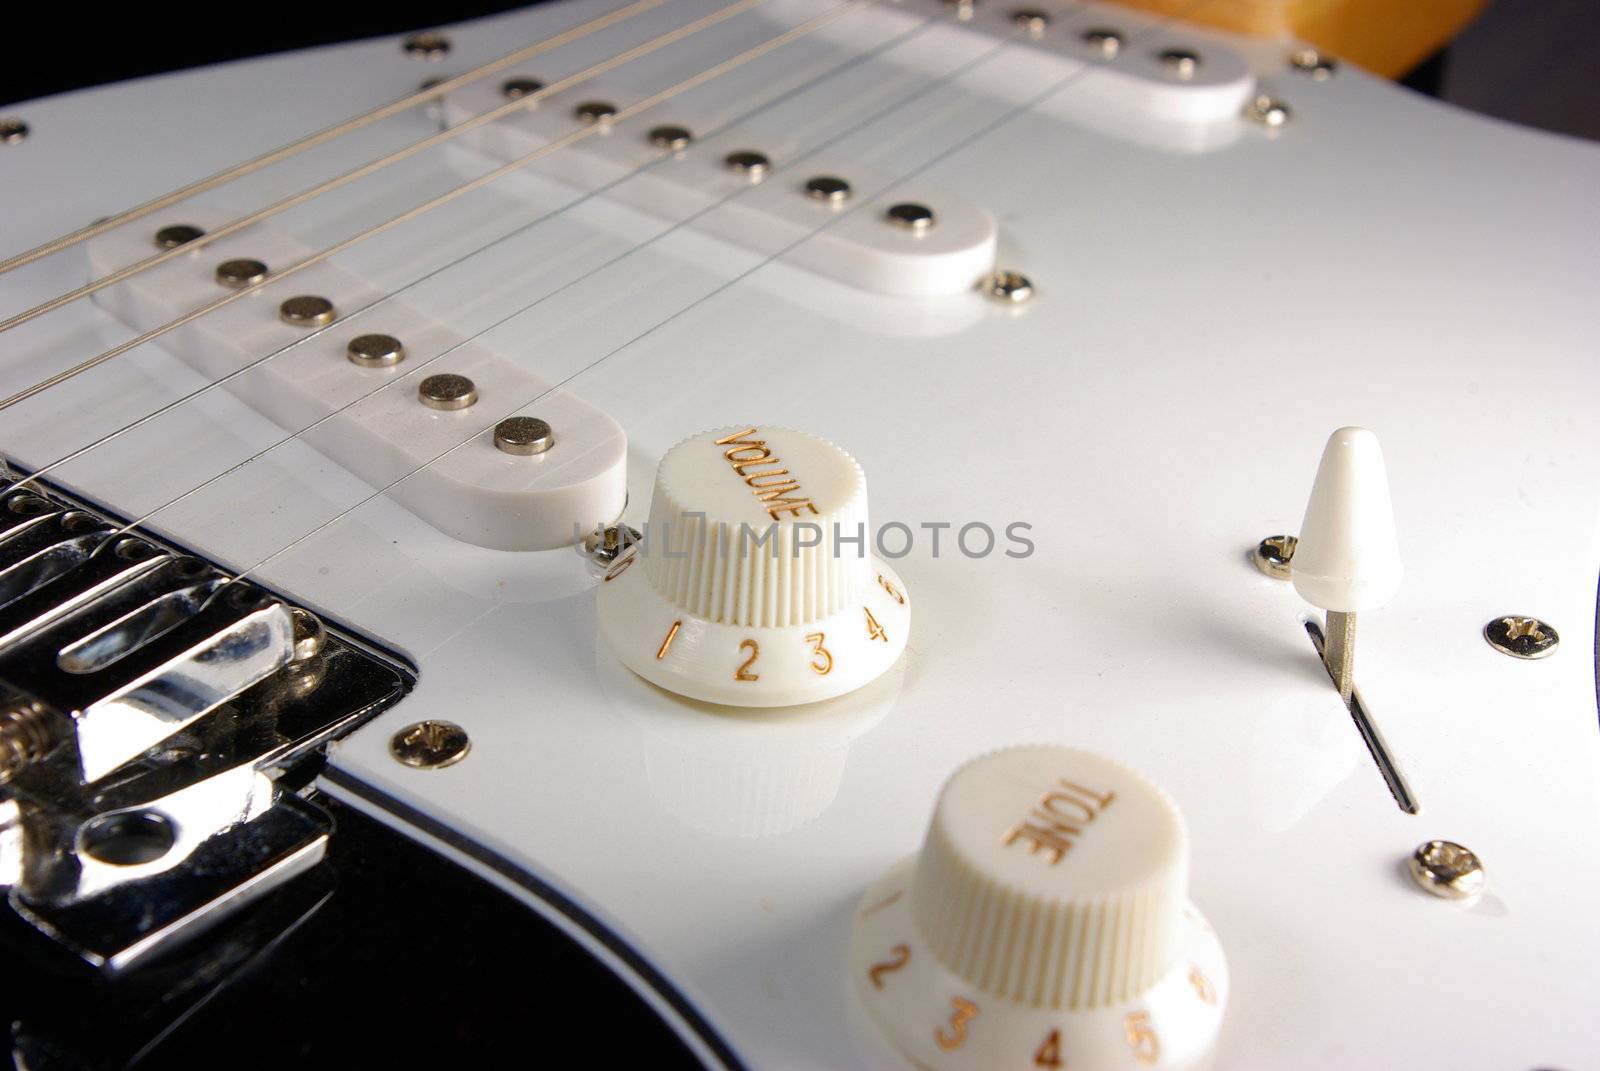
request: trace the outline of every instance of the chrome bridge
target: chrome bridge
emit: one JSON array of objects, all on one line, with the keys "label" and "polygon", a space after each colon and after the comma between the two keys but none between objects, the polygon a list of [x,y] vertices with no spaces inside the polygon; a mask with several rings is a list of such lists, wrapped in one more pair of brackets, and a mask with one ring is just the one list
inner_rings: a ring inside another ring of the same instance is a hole
[{"label": "chrome bridge", "polygon": [[0,473],[0,882],[17,914],[85,960],[107,972],[118,972],[192,935],[319,863],[332,826],[307,787],[326,745],[399,699],[412,678],[390,662],[326,630],[317,616],[149,534],[125,532],[120,524],[58,491]]}]

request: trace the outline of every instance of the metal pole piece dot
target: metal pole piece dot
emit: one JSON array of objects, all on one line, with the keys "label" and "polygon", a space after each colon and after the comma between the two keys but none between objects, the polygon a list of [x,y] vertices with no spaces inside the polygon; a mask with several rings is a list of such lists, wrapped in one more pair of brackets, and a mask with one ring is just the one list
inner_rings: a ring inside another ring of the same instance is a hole
[{"label": "metal pole piece dot", "polygon": [[648,137],[651,144],[657,147],[677,151],[685,148],[693,141],[691,131],[684,127],[675,125],[661,125],[650,130]]},{"label": "metal pole piece dot", "polygon": [[804,189],[808,196],[821,201],[838,204],[848,199],[851,194],[851,187],[847,181],[835,176],[821,175],[810,178],[804,185]]},{"label": "metal pole piece dot", "polygon": [[1258,95],[1246,106],[1244,113],[1246,117],[1270,128],[1282,127],[1290,118],[1291,112],[1287,105],[1282,101],[1266,95]]},{"label": "metal pole piece dot", "polygon": [[1310,76],[1314,81],[1326,81],[1336,72],[1337,64],[1333,58],[1325,56],[1316,48],[1305,48],[1290,54],[1290,64],[1292,69]]},{"label": "metal pole piece dot", "polygon": [[544,83],[536,79],[525,77],[513,77],[503,82],[501,88],[502,94],[508,99],[516,99],[533,94],[544,88]]},{"label": "metal pole piece dot", "polygon": [[175,224],[163,227],[157,231],[154,237],[154,242],[157,248],[165,250],[174,248],[194,241],[205,234],[204,229],[188,224]]},{"label": "metal pole piece dot", "polygon": [[1018,9],[1011,13],[1012,22],[1031,36],[1040,37],[1051,22],[1050,14],[1036,9]]},{"label": "metal pole piece dot", "polygon": [[1034,293],[1033,285],[1028,277],[1017,272],[998,270],[986,277],[980,284],[980,289],[993,299],[1004,303],[1019,304],[1030,300]]},{"label": "metal pole piece dot", "polygon": [[1167,49],[1158,54],[1160,61],[1175,78],[1186,81],[1193,78],[1201,62],[1201,57],[1190,49]]},{"label": "metal pole piece dot", "polygon": [[549,450],[554,444],[553,430],[547,422],[539,418],[524,416],[514,416],[501,421],[494,427],[494,444],[496,448],[508,454],[524,456],[540,454]]},{"label": "metal pole piece dot", "polygon": [[455,723],[438,720],[424,720],[401,729],[390,739],[390,753],[397,761],[412,768],[432,770],[446,768],[459,762],[467,756],[471,749],[471,741],[466,731]]},{"label": "metal pole piece dot", "polygon": [[401,341],[394,336],[380,333],[371,333],[357,336],[348,342],[346,354],[349,361],[359,366],[373,368],[392,367],[405,359],[406,354]]},{"label": "metal pole piece dot", "polygon": [[1119,31],[1102,28],[1096,28],[1083,32],[1082,37],[1083,42],[1099,52],[1106,58],[1113,58],[1119,53],[1123,43],[1123,36]]},{"label": "metal pole piece dot", "polygon": [[464,376],[446,373],[428,376],[421,381],[418,388],[420,402],[432,409],[444,411],[454,411],[468,408],[478,400],[478,393],[472,380]]},{"label": "metal pole piece dot", "polygon": [[1287,580],[1291,578],[1291,562],[1297,546],[1297,537],[1290,535],[1274,535],[1264,538],[1259,542],[1252,555],[1252,559],[1257,569],[1265,575],[1274,579]]},{"label": "metal pole piece dot", "polygon": [[590,124],[605,123],[617,114],[617,108],[612,103],[600,101],[587,101],[576,106],[574,110],[575,117],[584,122]]},{"label": "metal pole piece dot", "polygon": [[728,169],[746,176],[753,181],[758,181],[763,178],[770,168],[771,161],[765,154],[751,150],[743,150],[730,153],[726,156],[724,162]]},{"label": "metal pole piece dot", "polygon": [[319,327],[332,323],[336,317],[335,307],[327,298],[316,295],[298,295],[286,299],[280,306],[280,318],[286,323],[300,327]]},{"label": "metal pole piece dot", "polygon": [[7,117],[8,118],[0,118],[0,144],[17,144],[26,139],[30,131],[28,124],[19,119]]},{"label": "metal pole piece dot", "polygon": [[1441,840],[1431,840],[1419,846],[1408,860],[1408,868],[1413,878],[1422,889],[1441,898],[1460,900],[1470,899],[1480,894],[1486,883],[1486,875],[1481,861],[1472,851],[1457,843]]},{"label": "metal pole piece dot", "polygon": [[265,281],[268,273],[267,265],[261,261],[249,258],[237,258],[227,260],[219,264],[215,272],[216,281],[221,285],[230,289],[244,289]]},{"label": "metal pole piece dot", "polygon": [[435,32],[422,32],[408,36],[402,43],[402,49],[409,56],[430,61],[440,60],[451,50],[452,44],[448,36]]},{"label": "metal pole piece dot", "polygon": [[885,215],[888,221],[903,228],[916,232],[923,232],[932,227],[935,221],[934,212],[927,206],[916,203],[898,203],[887,209]]},{"label": "metal pole piece dot", "polygon": [[1517,615],[1508,615],[1491,620],[1483,629],[1485,639],[1493,648],[1509,656],[1521,659],[1539,659],[1554,653],[1559,643],[1559,634],[1551,625],[1537,618]]}]

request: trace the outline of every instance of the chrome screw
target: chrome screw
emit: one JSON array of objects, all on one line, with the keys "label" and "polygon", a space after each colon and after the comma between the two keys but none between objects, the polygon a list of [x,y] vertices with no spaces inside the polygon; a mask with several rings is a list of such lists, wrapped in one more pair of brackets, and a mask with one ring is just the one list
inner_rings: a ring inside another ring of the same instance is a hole
[{"label": "chrome screw", "polygon": [[835,176],[822,175],[813,177],[805,183],[804,190],[812,198],[834,204],[840,204],[851,196],[851,188],[848,182]]},{"label": "chrome screw", "polygon": [[1292,53],[1290,57],[1290,65],[1295,70],[1308,75],[1315,81],[1326,81],[1336,72],[1337,62],[1330,57],[1326,57],[1315,48],[1306,48]]},{"label": "chrome screw", "polygon": [[732,171],[746,175],[752,181],[760,181],[770,168],[770,159],[764,154],[751,150],[743,150],[729,153],[723,162]]},{"label": "chrome screw", "polygon": [[421,381],[418,388],[420,401],[430,408],[443,411],[454,411],[468,408],[478,400],[478,393],[472,380],[464,376],[449,373],[428,376]]},{"label": "chrome screw", "polygon": [[1291,113],[1287,105],[1280,100],[1266,95],[1258,95],[1244,109],[1244,116],[1270,128],[1277,128],[1287,123]]},{"label": "chrome screw", "polygon": [[1265,575],[1274,579],[1287,580],[1291,578],[1291,562],[1297,546],[1297,537],[1289,535],[1274,535],[1264,538],[1259,542],[1252,555],[1252,559],[1257,569]]},{"label": "chrome screw", "polygon": [[163,250],[173,248],[193,241],[203,236],[205,232],[201,228],[188,224],[176,224],[164,227],[157,231],[154,240],[156,247]]},{"label": "chrome screw", "polygon": [[462,727],[452,722],[436,720],[425,720],[403,728],[392,737],[390,743],[390,754],[403,765],[418,769],[441,769],[454,765],[466,757],[471,748],[470,738]]},{"label": "chrome screw", "polygon": [[1443,898],[1461,900],[1469,899],[1479,894],[1485,886],[1486,876],[1481,860],[1472,851],[1457,843],[1441,840],[1431,840],[1419,846],[1408,860],[1408,869],[1419,886],[1429,893]]},{"label": "chrome screw", "polygon": [[514,77],[503,82],[501,88],[502,94],[508,99],[517,99],[537,92],[544,88],[544,83],[536,79],[525,77]]},{"label": "chrome screw", "polygon": [[451,50],[452,44],[448,36],[435,32],[420,32],[405,38],[402,44],[403,51],[409,56],[429,61],[439,61]]},{"label": "chrome screw", "polygon": [[539,418],[524,416],[514,416],[501,421],[495,426],[493,437],[496,448],[508,454],[524,456],[536,455],[550,450],[554,444],[553,430],[547,422]]},{"label": "chrome screw", "polygon": [[1486,640],[1493,648],[1512,657],[1528,660],[1542,658],[1554,653],[1559,643],[1559,635],[1554,628],[1542,620],[1533,617],[1512,615],[1494,619],[1485,626],[1483,632]]},{"label": "chrome screw", "polygon": [[358,335],[348,342],[346,352],[348,361],[362,367],[392,367],[405,359],[406,353],[400,340],[393,336],[380,333]]},{"label": "chrome screw", "polygon": [[1033,285],[1028,277],[1016,272],[1000,270],[988,275],[980,284],[980,289],[994,300],[1012,304],[1019,304],[1030,300],[1034,292]]},{"label": "chrome screw", "polygon": [[324,297],[313,295],[298,295],[286,299],[280,306],[280,319],[287,324],[299,327],[320,327],[332,323],[336,317],[336,311],[333,303]]},{"label": "chrome screw", "polygon": [[45,708],[35,700],[17,699],[0,705],[0,785],[6,784],[27,767],[47,753],[54,741],[54,733]]},{"label": "chrome screw", "polygon": [[238,258],[225,261],[218,265],[215,272],[216,281],[223,286],[232,289],[245,289],[264,281],[268,273],[267,265],[258,260],[247,258]]},{"label": "chrome screw", "polygon": [[609,567],[626,551],[642,539],[641,533],[626,525],[614,524],[597,531],[591,531],[584,536],[583,547],[585,555],[602,568]]},{"label": "chrome screw", "polygon": [[26,139],[30,131],[29,126],[21,119],[9,118],[0,118],[0,144],[14,144],[19,143]]}]

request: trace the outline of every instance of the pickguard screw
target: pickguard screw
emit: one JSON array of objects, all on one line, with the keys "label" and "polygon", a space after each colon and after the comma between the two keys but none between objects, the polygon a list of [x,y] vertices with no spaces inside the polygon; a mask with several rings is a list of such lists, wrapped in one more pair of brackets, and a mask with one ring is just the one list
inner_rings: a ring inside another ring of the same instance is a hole
[{"label": "pickguard screw", "polygon": [[12,118],[0,119],[0,144],[14,144],[19,143],[26,139],[29,133],[29,126],[20,119]]},{"label": "pickguard screw", "polygon": [[204,235],[204,229],[188,224],[175,224],[160,228],[154,237],[154,242],[157,248],[165,250],[186,244],[196,240]]},{"label": "pickguard screw", "polygon": [[1028,277],[1017,272],[1000,270],[984,278],[980,284],[980,289],[991,298],[1005,303],[1019,304],[1030,300],[1034,293],[1033,285]]},{"label": "pickguard screw", "polygon": [[1534,617],[1512,615],[1497,618],[1489,622],[1483,629],[1485,639],[1494,649],[1513,657],[1521,659],[1537,659],[1553,654],[1559,643],[1559,633],[1547,623]]},{"label": "pickguard screw", "polygon": [[1285,124],[1290,117],[1291,113],[1287,105],[1280,100],[1266,95],[1259,95],[1246,106],[1244,116],[1270,128],[1277,128]]},{"label": "pickguard screw", "polygon": [[427,376],[418,386],[419,400],[430,408],[443,411],[456,411],[471,407],[478,399],[478,393],[472,380],[464,376],[449,373]]},{"label": "pickguard screw", "polygon": [[1457,843],[1441,840],[1431,840],[1419,846],[1408,860],[1408,869],[1419,886],[1429,893],[1443,898],[1461,900],[1473,898],[1481,892],[1486,882],[1486,875],[1480,859],[1472,851]]},{"label": "pickguard screw", "polygon": [[1298,541],[1296,537],[1291,535],[1274,535],[1264,538],[1259,542],[1252,555],[1252,559],[1257,569],[1265,575],[1274,579],[1287,580],[1291,578],[1291,563]]},{"label": "pickguard screw", "polygon": [[470,738],[462,727],[452,722],[436,720],[425,720],[403,728],[390,739],[390,752],[395,759],[406,766],[419,769],[442,769],[457,763],[467,756],[471,748]]},{"label": "pickguard screw", "polygon": [[246,258],[238,258],[225,261],[218,265],[215,274],[216,281],[223,286],[232,289],[245,289],[264,281],[268,273],[267,265],[258,260]]},{"label": "pickguard screw", "polygon": [[332,323],[336,317],[335,306],[327,298],[315,295],[299,295],[288,298],[281,303],[279,312],[281,321],[299,327],[320,327]]},{"label": "pickguard screw", "polygon": [[501,89],[504,96],[509,99],[517,99],[535,93],[544,88],[544,83],[536,79],[524,77],[514,77],[503,82]]},{"label": "pickguard screw", "polygon": [[587,532],[583,540],[584,553],[594,562],[601,567],[609,567],[626,551],[642,539],[641,533],[629,526],[620,524],[606,526],[603,530]]},{"label": "pickguard screw", "polygon": [[1291,67],[1295,70],[1308,75],[1315,81],[1326,81],[1336,72],[1337,62],[1330,57],[1326,57],[1315,48],[1306,48],[1292,53],[1290,57]]},{"label": "pickguard screw", "polygon": [[448,36],[435,32],[422,32],[408,36],[402,43],[402,49],[407,55],[429,61],[439,61],[451,50],[452,44]]}]

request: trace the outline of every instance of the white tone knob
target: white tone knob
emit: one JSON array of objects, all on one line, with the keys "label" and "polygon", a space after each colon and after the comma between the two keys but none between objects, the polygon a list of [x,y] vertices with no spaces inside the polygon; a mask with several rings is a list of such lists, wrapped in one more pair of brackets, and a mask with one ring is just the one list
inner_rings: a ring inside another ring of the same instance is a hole
[{"label": "white tone knob", "polygon": [[1347,613],[1376,609],[1391,598],[1399,587],[1402,569],[1385,464],[1376,435],[1361,427],[1344,427],[1330,435],[1317,472],[1291,564],[1292,583],[1302,597],[1321,609]]},{"label": "white tone knob", "polygon": [[708,702],[753,707],[791,705],[836,696],[864,685],[892,666],[905,646],[909,623],[909,599],[895,571],[871,556],[865,476],[853,458],[826,440],[784,428],[730,427],[700,434],[673,447],[660,462],[643,541],[609,570],[598,594],[600,630],[619,659],[640,676],[675,693]]},{"label": "white tone knob", "polygon": [[1214,932],[1187,901],[1188,839],[1185,823],[1171,800],[1147,779],[1122,765],[1077,749],[1040,746],[1001,750],[967,764],[950,779],[939,799],[920,855],[892,869],[862,900],[851,945],[850,971],[868,1016],[901,1055],[920,1067],[936,1069],[1057,1068],[1091,1071],[1120,1068],[1195,1068],[1207,1066],[1229,988],[1226,963]]}]

